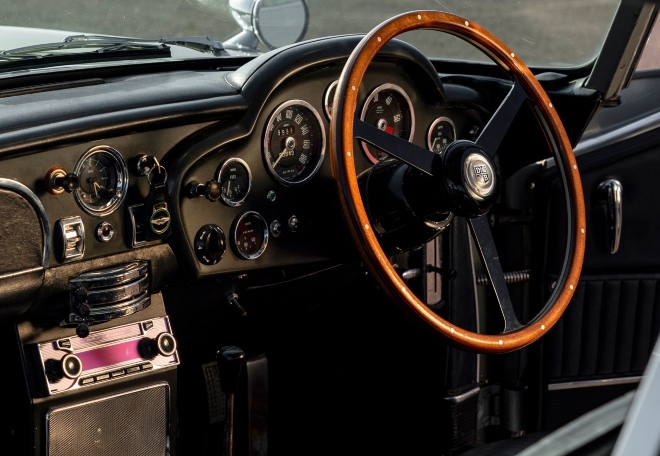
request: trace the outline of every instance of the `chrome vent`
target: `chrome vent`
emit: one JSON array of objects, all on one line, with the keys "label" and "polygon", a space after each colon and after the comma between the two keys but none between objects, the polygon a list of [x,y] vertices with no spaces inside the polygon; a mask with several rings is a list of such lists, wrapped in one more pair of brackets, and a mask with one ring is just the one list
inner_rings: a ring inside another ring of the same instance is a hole
[{"label": "chrome vent", "polygon": [[150,286],[149,265],[147,261],[136,261],[115,267],[83,273],[69,281],[70,299],[70,313],[65,324],[74,325],[99,323],[135,313],[149,306],[150,302]]}]

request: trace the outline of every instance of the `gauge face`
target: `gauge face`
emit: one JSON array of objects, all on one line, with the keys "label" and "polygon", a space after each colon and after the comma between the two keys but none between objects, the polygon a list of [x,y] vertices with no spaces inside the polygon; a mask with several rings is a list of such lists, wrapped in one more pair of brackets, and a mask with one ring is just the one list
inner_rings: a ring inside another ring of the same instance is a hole
[{"label": "gauge face", "polygon": [[262,255],[266,248],[268,241],[268,225],[262,216],[256,212],[249,211],[243,214],[235,221],[233,232],[233,244],[237,254],[244,259],[255,259]]},{"label": "gauge face", "polygon": [[[414,114],[409,97],[402,88],[393,84],[384,84],[373,90],[367,98],[363,107],[360,119],[365,122],[382,130],[406,140],[412,141],[414,129]],[[361,142],[363,150],[371,162],[375,164],[380,160],[387,158],[388,154],[364,142]]]},{"label": "gauge face", "polygon": [[324,110],[328,120],[331,120],[332,116],[333,103],[334,99],[335,92],[338,84],[338,80],[333,81],[328,87],[325,92],[324,99]]},{"label": "gauge face", "polygon": [[322,163],[325,152],[325,133],[321,119],[317,111],[307,102],[300,100],[291,100],[280,105],[272,114],[267,124],[263,144],[264,159],[271,174],[276,180],[284,185],[296,185],[305,183],[316,174]]},{"label": "gauge face", "polygon": [[427,137],[427,148],[436,153],[442,153],[447,146],[456,139],[455,128],[454,123],[448,117],[439,117],[430,125]]},{"label": "gauge face", "polygon": [[87,151],[78,161],[73,171],[79,180],[79,187],[75,191],[74,196],[80,207],[90,215],[103,216],[112,213],[121,203],[125,197],[128,184],[128,172],[126,164],[120,153],[114,149],[106,146],[98,146]]},{"label": "gauge face", "polygon": [[221,198],[228,206],[239,206],[244,202],[251,188],[252,182],[252,177],[251,172],[246,162],[238,158],[230,158],[223,164],[217,174],[216,179],[221,187]]}]

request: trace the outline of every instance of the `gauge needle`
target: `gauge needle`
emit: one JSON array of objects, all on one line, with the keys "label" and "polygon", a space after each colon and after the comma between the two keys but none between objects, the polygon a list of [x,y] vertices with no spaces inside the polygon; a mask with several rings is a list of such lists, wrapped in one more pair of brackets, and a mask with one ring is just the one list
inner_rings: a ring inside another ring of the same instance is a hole
[{"label": "gauge needle", "polygon": [[279,155],[278,157],[272,165],[273,168],[275,168],[280,160],[281,160],[287,151],[286,147]]},{"label": "gauge needle", "polygon": [[101,189],[102,191],[102,187],[96,182],[93,182],[93,184],[95,192],[96,197],[98,197],[98,190]]}]

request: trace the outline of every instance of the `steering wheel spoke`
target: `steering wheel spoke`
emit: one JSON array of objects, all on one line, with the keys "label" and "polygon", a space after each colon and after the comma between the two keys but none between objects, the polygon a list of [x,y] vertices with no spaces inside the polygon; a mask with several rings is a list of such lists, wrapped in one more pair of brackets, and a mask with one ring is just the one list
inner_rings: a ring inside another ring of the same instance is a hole
[{"label": "steering wheel spoke", "polygon": [[507,286],[504,278],[504,274],[496,248],[487,216],[482,216],[468,220],[481,257],[483,261],[504,319],[504,328],[503,333],[507,333],[516,329],[522,327],[515,314]]},{"label": "steering wheel spoke", "polygon": [[491,158],[495,156],[503,139],[510,128],[516,116],[524,102],[529,98],[526,92],[519,82],[514,82],[513,86],[505,98],[491,118],[477,139],[476,144],[483,148],[489,154]]},{"label": "steering wheel spoke", "polygon": [[403,139],[381,130],[361,120],[356,117],[354,121],[354,136],[362,140],[396,158],[412,166],[429,175],[433,176],[433,167],[438,159],[438,155]]}]

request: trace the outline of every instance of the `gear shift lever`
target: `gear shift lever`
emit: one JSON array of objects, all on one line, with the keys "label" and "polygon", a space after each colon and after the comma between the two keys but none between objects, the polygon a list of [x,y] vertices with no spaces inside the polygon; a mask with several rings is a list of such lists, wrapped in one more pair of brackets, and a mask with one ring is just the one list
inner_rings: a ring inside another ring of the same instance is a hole
[{"label": "gear shift lever", "polygon": [[234,411],[234,404],[235,394],[238,389],[241,372],[245,363],[245,353],[241,348],[234,346],[224,346],[216,353],[216,360],[219,372],[221,388],[226,397],[224,456],[233,456]]}]

